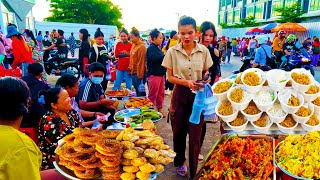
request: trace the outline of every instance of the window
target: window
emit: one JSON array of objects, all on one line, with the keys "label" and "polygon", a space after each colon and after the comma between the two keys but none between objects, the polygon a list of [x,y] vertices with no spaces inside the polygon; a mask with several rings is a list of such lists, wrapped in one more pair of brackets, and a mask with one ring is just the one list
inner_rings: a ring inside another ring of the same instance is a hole
[{"label": "window", "polygon": [[254,18],[254,6],[250,6],[252,7],[247,7],[246,12],[246,17],[253,16]]},{"label": "window", "polygon": [[231,0],[226,0],[226,5],[228,9],[231,8],[232,2]]},{"label": "window", "polygon": [[257,4],[256,6],[255,19],[263,19],[263,16],[264,4]]},{"label": "window", "polygon": [[310,0],[310,7],[309,11],[315,11],[320,10],[320,0]]},{"label": "window", "polygon": [[1,2],[1,7],[3,11],[2,13],[4,25],[6,26],[8,23],[13,23],[13,24],[15,23],[14,18],[15,20],[14,15],[14,13],[10,12]]},{"label": "window", "polygon": [[296,2],[298,1],[296,0],[285,0],[285,7],[290,7],[291,6]]},{"label": "window", "polygon": [[232,11],[228,11],[227,18],[227,23],[233,23],[233,12]]},{"label": "window", "polygon": [[254,0],[247,0],[247,4],[250,4],[254,2]]},{"label": "window", "polygon": [[275,9],[280,8],[284,7],[283,6],[283,0],[276,0],[272,1],[272,17],[279,16],[280,14],[280,13],[275,11]]},{"label": "window", "polygon": [[224,23],[224,13],[220,13],[219,16],[219,24],[222,23]]},{"label": "window", "polygon": [[237,5],[235,6],[239,7],[242,7],[243,1],[241,0],[237,0]]},{"label": "window", "polygon": [[240,22],[240,10],[235,10],[234,13],[234,18],[233,16],[234,22]]}]

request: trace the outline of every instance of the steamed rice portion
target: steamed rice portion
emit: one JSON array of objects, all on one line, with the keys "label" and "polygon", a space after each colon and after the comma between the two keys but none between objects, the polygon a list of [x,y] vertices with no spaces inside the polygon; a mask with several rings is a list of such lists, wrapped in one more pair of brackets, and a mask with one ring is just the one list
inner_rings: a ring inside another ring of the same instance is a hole
[{"label": "steamed rice portion", "polygon": [[256,102],[263,105],[268,104],[270,104],[275,98],[274,92],[266,90],[265,91],[264,89],[260,91],[256,94],[255,99]]},{"label": "steamed rice portion", "polygon": [[269,79],[268,77],[268,80],[273,82],[274,83],[282,83],[286,81],[287,81],[288,78],[285,72],[281,73],[273,74],[271,74]]},{"label": "steamed rice portion", "polygon": [[282,108],[280,103],[278,102],[276,102],[272,108],[268,111],[269,114],[275,117],[284,117],[286,114]]}]

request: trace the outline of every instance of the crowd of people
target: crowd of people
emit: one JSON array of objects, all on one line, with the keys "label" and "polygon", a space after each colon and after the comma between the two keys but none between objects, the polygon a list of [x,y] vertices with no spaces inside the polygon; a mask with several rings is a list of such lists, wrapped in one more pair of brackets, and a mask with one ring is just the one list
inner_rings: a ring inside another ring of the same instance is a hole
[{"label": "crowd of people", "polygon": [[[86,127],[91,128],[97,120],[99,124],[98,130],[105,129],[115,122],[114,115],[117,110],[117,102],[106,96],[105,92],[110,84],[110,60],[109,49],[105,45],[104,34],[99,27],[94,34],[93,42],[90,38],[87,29],[79,29],[79,64],[82,77],[80,80],[70,74],[63,74],[56,83],[49,85],[46,80],[46,75],[43,64],[45,59],[42,53],[52,49],[58,49],[57,55],[49,63],[54,66],[67,57],[70,48],[71,56],[75,56],[75,39],[72,33],[67,42],[63,30],[53,30],[51,34],[46,30],[44,38],[39,31],[36,38],[31,30],[26,29],[20,33],[15,25],[9,23],[6,36],[1,34],[0,43],[0,53],[5,57],[2,63],[6,68],[14,68],[21,67],[22,73],[22,79],[11,77],[0,78],[0,97],[2,101],[0,105],[0,142],[3,146],[0,151],[0,155],[5,158],[0,160],[0,179],[40,179],[43,174],[39,172],[54,168],[55,150],[60,139],[69,134],[77,127],[82,128]],[[220,64],[230,63],[231,54],[242,56],[255,56],[253,67],[268,65],[266,60],[274,54],[283,62],[283,57],[290,54],[292,49],[297,49],[304,53],[312,54],[313,59],[312,64],[316,66],[318,62],[320,50],[319,38],[315,37],[312,43],[308,38],[298,47],[298,41],[294,35],[285,36],[286,32],[280,31],[278,36],[272,41],[266,36],[233,39],[223,36],[219,39],[213,23],[206,21],[201,24],[198,32],[196,29],[197,25],[195,20],[188,16],[182,16],[178,24],[178,31],[173,31],[167,37],[157,29],[151,30],[148,41],[148,47],[140,36],[140,32],[134,27],[129,33],[125,28],[120,31],[119,38],[115,44],[114,53],[117,63],[116,78],[112,90],[119,90],[123,89],[121,85],[125,81],[125,87],[130,90],[134,88],[136,96],[147,96],[159,112],[166,116],[163,109],[165,95],[167,90],[172,96],[168,115],[172,126],[174,151],[177,153],[174,162],[178,174],[185,177],[189,171],[191,179],[196,176],[198,162],[204,159],[200,151],[206,132],[206,124],[201,114],[198,125],[189,121],[192,111],[196,93],[203,83],[213,85],[221,75]],[[187,134],[189,134],[189,170],[186,161],[185,155]],[[28,132],[33,141],[26,136],[19,131]],[[99,118],[108,115],[107,119]]]}]

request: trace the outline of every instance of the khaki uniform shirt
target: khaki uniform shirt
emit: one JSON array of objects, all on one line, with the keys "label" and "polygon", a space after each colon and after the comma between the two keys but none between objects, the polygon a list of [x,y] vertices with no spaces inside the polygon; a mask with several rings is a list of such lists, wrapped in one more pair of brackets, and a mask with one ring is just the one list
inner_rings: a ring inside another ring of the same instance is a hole
[{"label": "khaki uniform shirt", "polygon": [[197,43],[195,48],[192,51],[190,55],[187,55],[186,51],[182,48],[182,43],[179,43],[179,44],[173,47],[168,50],[162,64],[165,68],[170,69],[173,71],[173,76],[174,76],[180,79],[197,81],[203,79],[202,74],[203,70],[208,70],[213,64],[208,48],[202,45]]}]

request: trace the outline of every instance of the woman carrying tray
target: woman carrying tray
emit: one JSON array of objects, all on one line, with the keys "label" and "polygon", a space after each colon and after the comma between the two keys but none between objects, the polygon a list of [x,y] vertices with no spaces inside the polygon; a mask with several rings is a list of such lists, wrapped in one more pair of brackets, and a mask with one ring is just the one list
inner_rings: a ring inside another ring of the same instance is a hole
[{"label": "woman carrying tray", "polygon": [[197,91],[199,87],[196,82],[201,81],[208,72],[208,70],[213,64],[208,48],[194,41],[195,37],[196,23],[192,17],[184,16],[180,18],[178,25],[179,32],[181,39],[181,43],[169,49],[165,57],[162,65],[167,69],[168,80],[175,85],[173,92],[171,103],[169,111],[173,133],[174,150],[177,154],[174,160],[174,164],[177,168],[177,173],[182,176],[187,175],[187,167],[185,163],[186,160],[185,156],[186,140],[187,133],[189,133],[189,155],[190,175],[191,179],[195,177],[198,163],[198,156],[200,152],[200,141],[202,129],[204,121],[202,116],[199,124],[194,124],[189,121],[195,96],[192,90]]}]

